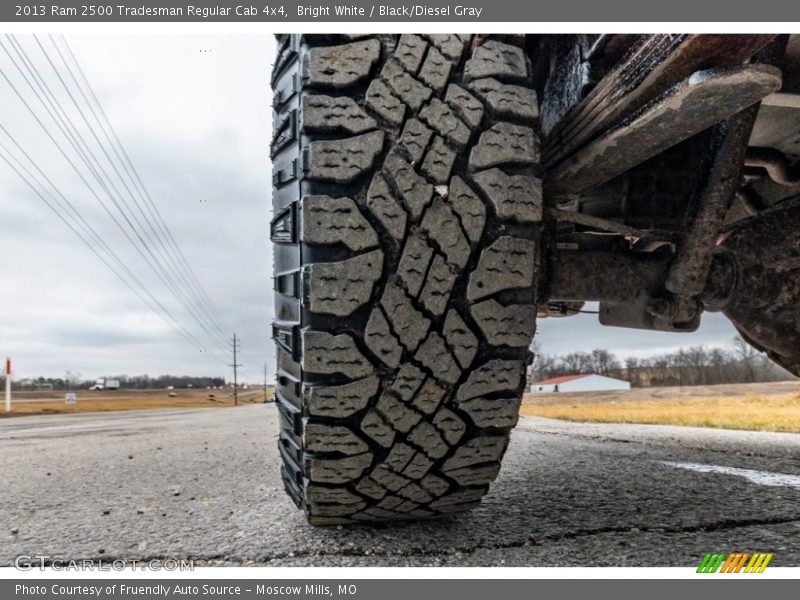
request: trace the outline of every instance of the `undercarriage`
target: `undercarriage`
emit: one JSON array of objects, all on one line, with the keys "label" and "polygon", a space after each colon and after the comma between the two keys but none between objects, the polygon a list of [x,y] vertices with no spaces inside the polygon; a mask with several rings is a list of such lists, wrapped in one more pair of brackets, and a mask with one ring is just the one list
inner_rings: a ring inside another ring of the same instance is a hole
[{"label": "undercarriage", "polygon": [[539,316],[575,315],[584,301],[600,302],[599,319],[603,325],[680,332],[696,331],[703,311],[722,311],[748,341],[791,372],[800,375],[800,282],[800,217],[797,194],[800,189],[800,36],[678,35],[627,36],[603,35],[530,40],[529,45],[546,47],[550,58],[547,72],[541,74],[541,120],[544,136],[542,155],[547,233],[542,240],[547,269],[541,277]]}]

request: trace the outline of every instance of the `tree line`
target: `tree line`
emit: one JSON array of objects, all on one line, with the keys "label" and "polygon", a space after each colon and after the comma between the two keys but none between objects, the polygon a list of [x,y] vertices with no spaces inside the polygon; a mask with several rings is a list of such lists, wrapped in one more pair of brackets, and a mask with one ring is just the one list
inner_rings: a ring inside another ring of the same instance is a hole
[{"label": "tree line", "polygon": [[[177,389],[192,388],[200,388],[225,386],[225,377],[174,375],[166,374],[153,377],[146,374],[140,375],[121,375],[107,376],[106,379],[114,379],[120,381],[120,387],[126,389],[164,389],[171,386]],[[88,389],[95,384],[95,379],[84,379],[81,374],[67,371],[63,377],[26,377],[12,382],[15,389],[24,390],[39,389],[52,386],[52,390],[73,390]]]},{"label": "tree line", "polygon": [[589,352],[578,351],[560,355],[549,355],[542,352],[534,345],[535,358],[529,373],[530,383],[564,375],[595,373],[629,381],[632,387],[650,387],[706,385],[779,381],[793,379],[793,375],[771,361],[766,355],[753,348],[741,336],[736,336],[727,348],[693,346],[673,352],[645,358],[627,358],[622,360],[607,349],[595,349]]}]

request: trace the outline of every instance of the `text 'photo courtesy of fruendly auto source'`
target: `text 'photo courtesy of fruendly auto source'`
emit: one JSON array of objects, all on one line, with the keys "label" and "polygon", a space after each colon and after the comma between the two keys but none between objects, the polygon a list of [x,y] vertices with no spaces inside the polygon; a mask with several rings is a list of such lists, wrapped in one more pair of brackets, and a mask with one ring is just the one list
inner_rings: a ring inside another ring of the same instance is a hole
[{"label": "text 'photo courtesy of fruendly auto source'", "polygon": [[3,6],[0,39],[0,355],[0,590],[8,598],[349,598],[530,596],[530,577],[553,579],[553,593],[593,593],[585,583],[641,598],[658,578],[671,598],[707,581],[746,594],[800,577],[800,38],[789,16],[769,13],[773,23],[662,23],[616,9],[593,27],[554,10],[552,22],[538,21],[533,5],[292,4],[260,6],[224,2],[88,5],[66,1]]}]

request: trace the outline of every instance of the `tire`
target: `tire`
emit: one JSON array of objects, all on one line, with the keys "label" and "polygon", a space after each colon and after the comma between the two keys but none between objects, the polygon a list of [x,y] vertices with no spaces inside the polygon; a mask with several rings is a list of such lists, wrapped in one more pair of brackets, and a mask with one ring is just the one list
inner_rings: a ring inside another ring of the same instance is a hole
[{"label": "tire", "polygon": [[476,505],[497,475],[518,411],[535,323],[541,216],[541,181],[536,177],[539,155],[537,99],[531,85],[531,64],[513,38],[484,40],[464,35],[413,35],[368,37],[279,35],[278,59],[274,68],[273,217],[271,225],[275,270],[275,318],[273,333],[277,349],[277,402],[281,425],[279,441],[285,489],[313,524],[416,519],[463,511]]}]

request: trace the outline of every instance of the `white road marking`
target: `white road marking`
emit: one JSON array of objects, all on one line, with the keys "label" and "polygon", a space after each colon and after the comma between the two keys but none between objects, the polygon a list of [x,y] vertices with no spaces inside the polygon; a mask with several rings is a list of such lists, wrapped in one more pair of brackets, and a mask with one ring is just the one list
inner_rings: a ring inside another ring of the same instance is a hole
[{"label": "white road marking", "polygon": [[658,461],[663,464],[677,468],[706,473],[715,473],[742,477],[755,484],[764,486],[777,487],[789,487],[800,491],[800,476],[750,469],[694,463],[666,461]]}]

